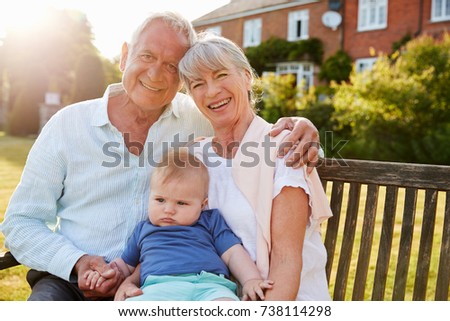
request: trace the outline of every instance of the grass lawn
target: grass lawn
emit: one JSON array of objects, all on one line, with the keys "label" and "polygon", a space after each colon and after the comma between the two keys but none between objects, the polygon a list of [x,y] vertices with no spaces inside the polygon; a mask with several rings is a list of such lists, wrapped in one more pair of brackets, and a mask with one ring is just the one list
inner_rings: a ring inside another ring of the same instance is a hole
[{"label": "grass lawn", "polygon": [[[3,221],[5,211],[10,198],[20,178],[26,158],[34,140],[29,138],[20,138],[7,136],[2,132],[0,132],[0,222]],[[30,292],[28,285],[25,280],[26,273],[28,269],[22,266],[0,271],[0,300],[26,300]],[[5,251],[4,244],[4,239],[3,234],[0,234],[0,240],[1,252]]]},{"label": "grass lawn", "polygon": [[[10,137],[0,132],[0,222],[3,221],[4,214],[9,200],[20,178],[27,154],[33,143],[34,139]],[[26,300],[30,292],[28,285],[25,280],[27,268],[20,266],[0,272],[0,300]],[[433,300],[436,275],[437,275],[440,240],[442,235],[443,218],[439,215],[436,220],[434,243],[428,288],[427,300]],[[398,254],[398,245],[400,238],[401,217],[396,217],[396,227],[394,231],[394,245],[391,254],[391,261],[386,289],[386,300],[390,300],[392,293],[390,289],[394,281],[396,261]],[[351,291],[353,287],[352,278],[355,274],[355,270],[361,236],[362,220],[358,220],[352,262],[347,291],[347,300],[351,300]],[[414,236],[411,260],[414,267],[418,260],[418,245],[420,237],[421,221],[421,216],[417,215],[415,224],[417,230]],[[408,271],[408,283],[406,299],[411,300],[414,285],[413,281],[415,269]],[[367,280],[368,288],[371,288],[375,271],[375,262],[372,262]],[[381,227],[383,205],[378,203],[377,225]],[[423,194],[419,194],[417,207],[420,213],[423,209]],[[443,195],[439,195],[438,213],[443,213]],[[345,207],[341,212],[340,228],[342,232],[345,220]],[[374,236],[373,244],[377,248],[380,236],[379,229]],[[4,237],[0,233],[0,246],[5,250],[3,243]],[[339,252],[341,240],[337,240],[336,252]],[[401,194],[405,191],[399,191],[399,207],[401,207]],[[365,199],[366,190],[363,188],[361,199]],[[335,276],[332,272],[330,284],[334,283]],[[360,203],[360,211],[364,212],[364,203]],[[365,297],[369,298],[371,293],[368,289]],[[379,248],[372,249],[373,255]],[[338,259],[334,259],[335,265]],[[335,274],[337,269],[333,268]],[[332,194],[329,189],[328,194]],[[384,198],[380,194],[380,199]]]}]

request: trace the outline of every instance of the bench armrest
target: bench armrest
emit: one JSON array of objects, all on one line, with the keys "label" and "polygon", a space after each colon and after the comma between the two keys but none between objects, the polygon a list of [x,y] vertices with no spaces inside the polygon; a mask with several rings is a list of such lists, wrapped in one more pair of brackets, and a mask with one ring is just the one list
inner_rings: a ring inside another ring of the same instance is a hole
[{"label": "bench armrest", "polygon": [[2,253],[0,255],[0,270],[2,270],[19,265],[21,265],[20,264],[9,251],[8,252]]}]

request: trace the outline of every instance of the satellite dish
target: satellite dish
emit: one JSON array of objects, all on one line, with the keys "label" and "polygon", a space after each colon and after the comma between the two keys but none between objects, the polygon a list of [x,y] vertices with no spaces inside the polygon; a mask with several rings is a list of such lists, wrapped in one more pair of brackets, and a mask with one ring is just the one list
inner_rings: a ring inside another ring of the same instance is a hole
[{"label": "satellite dish", "polygon": [[330,27],[333,31],[334,29],[335,31],[342,21],[342,17],[338,12],[332,11],[328,11],[323,14],[322,19],[323,24],[327,27]]}]

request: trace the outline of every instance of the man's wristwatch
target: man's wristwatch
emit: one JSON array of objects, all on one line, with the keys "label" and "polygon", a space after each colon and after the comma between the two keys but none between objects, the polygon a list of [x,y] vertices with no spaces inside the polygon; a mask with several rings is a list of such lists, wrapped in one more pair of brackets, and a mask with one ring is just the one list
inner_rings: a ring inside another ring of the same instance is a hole
[{"label": "man's wristwatch", "polygon": [[318,154],[319,160],[324,160],[325,158],[325,154],[323,149],[321,148],[323,147],[319,147]]}]

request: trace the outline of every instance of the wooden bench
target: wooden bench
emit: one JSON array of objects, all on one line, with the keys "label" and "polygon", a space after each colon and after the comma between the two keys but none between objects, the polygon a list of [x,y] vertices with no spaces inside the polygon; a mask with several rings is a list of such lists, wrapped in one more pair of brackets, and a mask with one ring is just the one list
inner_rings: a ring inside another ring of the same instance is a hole
[{"label": "wooden bench", "polygon": [[[328,252],[327,275],[333,300],[449,300],[450,258],[450,166],[443,166],[356,160],[336,160],[326,159],[317,169],[330,198],[330,202],[334,217],[326,222],[325,246]],[[417,260],[411,260],[411,252],[417,253]]]},{"label": "wooden bench", "polygon": [[[324,226],[326,247],[328,252],[327,275],[333,300],[449,300],[450,258],[450,166],[442,166],[355,160],[335,160],[327,159],[317,168],[330,197],[330,203],[334,215]],[[7,256],[4,263],[0,259],[0,270],[15,264],[12,256]],[[418,261],[411,260],[412,251],[417,251]],[[423,204],[417,200],[424,200]]]}]

